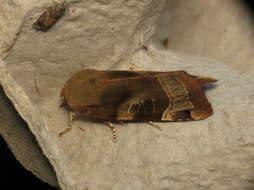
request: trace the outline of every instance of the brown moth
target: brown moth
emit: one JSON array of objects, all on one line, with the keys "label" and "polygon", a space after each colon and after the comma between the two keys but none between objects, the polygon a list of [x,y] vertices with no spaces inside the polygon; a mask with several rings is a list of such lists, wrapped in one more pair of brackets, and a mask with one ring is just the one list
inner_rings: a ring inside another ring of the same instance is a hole
[{"label": "brown moth", "polygon": [[212,107],[208,101],[203,90],[203,86],[217,81],[216,79],[191,75],[184,71],[161,72],[141,71],[103,71],[86,69],[79,71],[72,76],[65,84],[61,91],[60,96],[63,102],[67,107],[78,115],[89,118],[107,121],[185,121],[205,119],[213,113]]},{"label": "brown moth", "polygon": [[49,30],[63,15],[66,9],[66,2],[58,3],[60,2],[54,2],[51,6],[46,8],[46,9],[40,16],[33,25],[33,28],[38,31],[39,30],[45,32]]}]

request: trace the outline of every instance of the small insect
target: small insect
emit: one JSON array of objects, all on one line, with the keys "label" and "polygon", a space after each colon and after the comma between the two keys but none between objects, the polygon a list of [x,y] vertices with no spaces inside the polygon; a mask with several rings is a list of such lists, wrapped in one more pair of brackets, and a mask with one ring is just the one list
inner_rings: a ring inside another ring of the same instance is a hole
[{"label": "small insect", "polygon": [[[215,82],[218,80],[207,77],[202,77],[191,75],[184,71],[161,72],[141,71],[103,71],[86,69],[79,71],[72,76],[65,84],[61,91],[60,96],[62,100],[62,104],[77,115],[92,119],[106,121],[108,126],[113,130],[116,139],[116,130],[110,122],[115,121],[144,121],[155,127],[160,128],[151,121],[188,121],[205,119],[213,113],[212,108],[205,95],[203,87],[206,84]],[[69,119],[72,120],[73,114]]]},{"label": "small insect", "polygon": [[162,43],[165,49],[168,49],[169,45],[169,39],[168,38],[164,38],[166,39],[162,40]]},{"label": "small insect", "polygon": [[62,3],[56,2],[54,2],[51,6],[46,8],[46,9],[40,16],[33,25],[33,28],[38,31],[39,30],[45,32],[49,30],[63,15],[66,9],[66,2],[60,2]]}]

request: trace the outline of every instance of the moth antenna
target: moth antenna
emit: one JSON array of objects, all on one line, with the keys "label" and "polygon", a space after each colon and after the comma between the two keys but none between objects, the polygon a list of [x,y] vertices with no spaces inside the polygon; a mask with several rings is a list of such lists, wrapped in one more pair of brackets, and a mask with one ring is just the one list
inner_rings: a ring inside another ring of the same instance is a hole
[{"label": "moth antenna", "polygon": [[148,124],[160,130],[162,130],[160,126],[156,124],[151,121],[147,121],[147,125]]},{"label": "moth antenna", "polygon": [[112,130],[113,138],[113,143],[116,143],[117,141],[117,133],[116,129],[113,124],[114,123],[109,122],[105,122],[106,125]]}]

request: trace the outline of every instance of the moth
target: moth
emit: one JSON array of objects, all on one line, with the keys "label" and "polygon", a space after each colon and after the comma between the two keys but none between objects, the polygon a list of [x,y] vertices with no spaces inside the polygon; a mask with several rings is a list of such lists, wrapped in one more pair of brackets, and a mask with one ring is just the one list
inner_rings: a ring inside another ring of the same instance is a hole
[{"label": "moth", "polygon": [[46,9],[35,22],[33,25],[33,28],[38,31],[39,30],[45,32],[49,30],[63,15],[65,13],[66,7],[66,2],[58,3],[60,2],[54,2],[51,6],[46,8]]},{"label": "moth", "polygon": [[[204,92],[203,86],[207,84],[216,82],[216,79],[191,75],[184,71],[157,72],[149,71],[104,71],[87,69],[76,72],[71,78],[67,80],[60,93],[62,104],[77,115],[87,118],[105,121],[146,121],[156,127],[151,121],[182,121],[201,120],[206,118],[214,112]],[[112,125],[109,126],[114,130]]]}]

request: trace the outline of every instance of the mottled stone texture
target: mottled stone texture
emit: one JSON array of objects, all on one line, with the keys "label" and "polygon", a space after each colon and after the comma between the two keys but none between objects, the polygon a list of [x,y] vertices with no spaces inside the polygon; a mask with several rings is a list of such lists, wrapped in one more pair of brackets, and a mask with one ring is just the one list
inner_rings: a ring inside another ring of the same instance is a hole
[{"label": "mottled stone texture", "polygon": [[[0,86],[0,122],[1,120],[0,127],[0,133],[7,143],[8,147],[9,147],[16,158],[27,170],[32,172],[32,173],[43,181],[48,183],[54,186],[58,186],[56,178],[55,173],[52,167],[49,163],[47,158],[43,154],[35,138],[29,129],[25,121],[20,117],[10,101],[4,93],[2,88]],[[1,150],[0,154],[2,154]]]},{"label": "mottled stone texture", "polygon": [[[243,74],[216,61],[198,57],[190,57],[167,51],[158,50],[157,46],[146,44],[154,31],[154,25],[163,5],[163,1],[155,0],[135,0],[123,1],[115,0],[79,1],[69,1],[69,7],[63,18],[47,32],[36,32],[31,26],[43,9],[44,4],[35,5],[26,11],[19,35],[5,59],[0,62],[0,80],[7,95],[12,101],[20,114],[26,121],[55,170],[62,189],[79,190],[130,190],[136,189],[161,190],[169,189],[180,190],[184,189],[193,190],[199,189],[220,190],[251,190],[254,185],[254,152],[253,148],[254,140],[254,130],[253,125],[254,119],[254,79]],[[162,71],[185,70],[190,74],[208,76],[219,79],[216,86],[207,90],[207,96],[214,109],[214,115],[205,120],[192,122],[168,122],[158,123],[163,129],[162,132],[144,123],[131,123],[115,124],[118,130],[118,142],[113,145],[111,130],[101,123],[83,120],[74,121],[72,130],[62,137],[58,137],[59,132],[63,131],[67,126],[68,117],[66,110],[60,108],[59,92],[65,82],[71,74],[83,68],[104,69],[128,69]],[[147,45],[147,50],[142,48],[143,44]]]},{"label": "mottled stone texture", "polygon": [[[70,139],[71,145],[63,138],[58,138],[57,134],[66,127],[66,114],[63,110],[59,109],[59,91],[65,81],[70,74],[82,68],[108,68],[119,63],[129,63],[131,59],[131,55],[145,44],[153,33],[155,22],[163,7],[163,1],[147,0],[138,1],[134,0],[126,1],[113,0],[111,1],[67,1],[68,6],[65,15],[47,33],[33,30],[32,25],[45,8],[51,4],[51,1],[37,2],[39,1],[31,1],[25,5],[15,1],[4,3],[5,8],[10,7],[9,18],[13,18],[18,17],[14,23],[8,21],[0,23],[7,28],[3,28],[3,34],[10,33],[9,41],[14,40],[12,44],[2,43],[2,52],[11,49],[3,62],[1,62],[1,82],[8,96],[12,101],[22,117],[26,120],[31,130],[36,137],[44,152],[50,161],[56,171],[60,184],[63,189],[77,189],[81,188],[78,176],[85,172],[78,170],[74,171],[72,164],[76,164],[68,157],[77,158],[72,151],[66,154],[65,150],[69,151],[74,148],[71,144],[77,140]],[[5,25],[7,22],[10,26]]]},{"label": "mottled stone texture", "polygon": [[[254,3],[248,0],[205,0],[190,0],[186,1],[170,0],[166,4],[158,24],[158,30],[155,35],[156,41],[160,43],[163,39],[168,38],[169,44],[169,48],[172,50],[190,55],[203,56],[220,60],[224,63],[246,74],[254,75],[253,60],[253,54],[254,48],[253,44],[254,22],[254,16],[245,2]],[[157,43],[158,47],[162,46]]]}]

